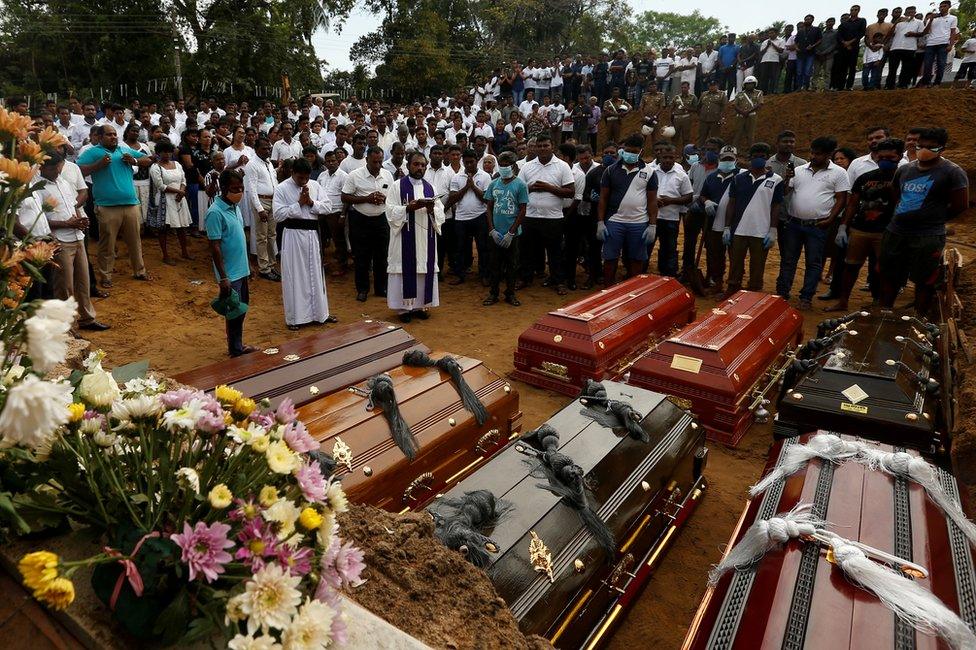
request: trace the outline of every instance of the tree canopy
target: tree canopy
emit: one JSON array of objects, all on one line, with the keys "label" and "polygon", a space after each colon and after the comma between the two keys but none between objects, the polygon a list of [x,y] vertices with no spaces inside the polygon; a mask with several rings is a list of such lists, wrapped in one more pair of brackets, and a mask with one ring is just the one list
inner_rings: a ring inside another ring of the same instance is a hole
[{"label": "tree canopy", "polygon": [[621,26],[619,35],[621,46],[627,47],[629,51],[643,51],[649,48],[659,49],[665,46],[672,46],[680,48],[702,45],[708,41],[717,43],[718,38],[728,30],[717,18],[706,16],[696,10],[689,14],[681,14],[648,10],[628,20]]}]

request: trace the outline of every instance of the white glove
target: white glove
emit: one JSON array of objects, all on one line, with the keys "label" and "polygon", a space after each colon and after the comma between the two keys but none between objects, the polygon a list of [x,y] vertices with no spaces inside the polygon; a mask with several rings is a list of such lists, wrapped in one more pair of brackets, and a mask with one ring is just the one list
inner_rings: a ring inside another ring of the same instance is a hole
[{"label": "white glove", "polygon": [[608,232],[605,222],[599,221],[597,225],[597,229],[596,236],[598,240],[602,242],[606,240]]},{"label": "white glove", "polygon": [[493,229],[490,233],[490,235],[495,244],[502,247],[502,241],[503,237],[498,231]]},{"label": "white glove", "polygon": [[714,202],[707,199],[704,203],[704,210],[705,214],[709,217],[714,217],[717,211],[717,204]]},{"label": "white glove", "polygon": [[729,227],[725,227],[723,231],[722,238],[723,243],[727,248],[731,243],[732,235]]},{"label": "white glove", "polygon": [[501,248],[507,249],[509,248],[514,238],[514,234],[510,232],[506,232],[502,238],[499,244]]},{"label": "white glove", "polygon": [[644,244],[649,246],[655,241],[656,237],[656,224],[648,224],[645,230],[642,235]]},{"label": "white glove", "polygon": [[777,239],[777,231],[775,227],[770,228],[767,234],[763,240],[764,249],[768,250],[774,245]]},{"label": "white glove", "polygon": [[837,234],[835,238],[835,242],[836,246],[841,248],[846,247],[849,241],[849,237],[847,233],[846,225],[842,225],[839,226]]}]

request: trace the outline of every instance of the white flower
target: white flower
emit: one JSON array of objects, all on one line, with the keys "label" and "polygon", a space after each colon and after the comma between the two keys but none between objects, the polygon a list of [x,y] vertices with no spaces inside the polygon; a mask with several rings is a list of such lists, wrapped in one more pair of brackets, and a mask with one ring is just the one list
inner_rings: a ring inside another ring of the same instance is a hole
[{"label": "white flower", "polygon": [[339,481],[331,481],[328,487],[326,496],[330,509],[337,514],[341,514],[348,511],[348,501]]},{"label": "white flower", "polygon": [[275,642],[274,638],[270,636],[263,636],[253,637],[249,635],[238,634],[227,643],[230,650],[281,650],[282,646]]},{"label": "white flower", "polygon": [[292,501],[282,498],[277,501],[264,512],[263,516],[266,521],[275,522],[277,525],[277,535],[279,539],[286,539],[294,532],[296,523],[301,511]]},{"label": "white flower", "polygon": [[283,650],[317,650],[327,648],[331,642],[331,627],[335,612],[329,605],[317,600],[306,600],[290,624],[284,631],[282,635],[282,642]]},{"label": "white flower", "polygon": [[275,473],[284,474],[289,474],[293,472],[298,465],[298,457],[288,446],[285,442],[280,440],[270,443],[265,454],[269,468]]},{"label": "white flower", "polygon": [[317,531],[318,544],[323,548],[320,549],[322,554],[327,553],[332,542],[335,538],[338,528],[335,514],[330,510],[326,508],[321,514],[323,521]]},{"label": "white flower", "polygon": [[100,363],[96,363],[82,378],[78,388],[79,397],[91,406],[98,408],[109,408],[120,396],[120,391],[117,383],[112,375],[103,369]]},{"label": "white flower", "polygon": [[124,385],[122,391],[126,394],[155,394],[162,391],[162,387],[156,379],[145,377],[138,377],[129,380]]},{"label": "white flower", "polygon": [[200,486],[199,475],[193,468],[187,467],[183,467],[176,472],[177,480],[181,487],[192,489],[195,494],[200,494]]},{"label": "white flower", "polygon": [[93,440],[98,447],[107,448],[113,446],[116,441],[116,434],[99,430],[93,437]]},{"label": "white flower", "polygon": [[[25,370],[24,366],[17,364],[15,364],[6,372],[2,380],[2,385],[5,387],[10,387],[24,376]],[[0,358],[2,358],[2,350],[0,350]]]},{"label": "white flower", "polygon": [[230,435],[237,443],[244,444],[251,444],[255,438],[265,436],[266,430],[261,425],[250,421],[246,429],[240,427],[236,425],[230,425],[227,429],[227,435]]},{"label": "white flower", "polygon": [[173,431],[177,429],[193,429],[204,411],[203,404],[199,399],[192,399],[182,407],[174,410],[167,411],[163,416],[163,422],[169,431]]},{"label": "white flower", "polygon": [[4,407],[0,414],[0,448],[21,445],[34,449],[48,447],[58,428],[68,422],[69,415],[68,406],[72,401],[72,389],[70,384],[44,381],[30,374],[9,390]]},{"label": "white flower", "polygon": [[111,411],[111,415],[114,419],[122,421],[152,417],[157,416],[163,410],[163,406],[155,396],[144,394],[114,402]]},{"label": "white flower", "polygon": [[68,334],[71,324],[54,319],[41,316],[32,316],[25,321],[25,326],[27,333],[27,347],[28,355],[32,360],[34,368],[41,372],[47,372],[60,363],[64,361],[67,352]]},{"label": "white flower", "polygon": [[253,634],[258,628],[266,633],[269,628],[280,629],[287,628],[301,601],[301,594],[297,587],[301,581],[301,576],[292,576],[275,563],[264,566],[245,586],[244,598],[241,604],[241,611],[248,617],[247,624],[248,633]]},{"label": "white flower", "polygon": [[33,316],[44,318],[48,318],[65,324],[70,328],[76,318],[78,305],[76,301],[72,296],[65,300],[44,300],[36,310]]},{"label": "white flower", "polygon": [[241,608],[245,597],[243,593],[228,599],[225,611],[225,625],[229,625],[244,620],[245,616]]}]

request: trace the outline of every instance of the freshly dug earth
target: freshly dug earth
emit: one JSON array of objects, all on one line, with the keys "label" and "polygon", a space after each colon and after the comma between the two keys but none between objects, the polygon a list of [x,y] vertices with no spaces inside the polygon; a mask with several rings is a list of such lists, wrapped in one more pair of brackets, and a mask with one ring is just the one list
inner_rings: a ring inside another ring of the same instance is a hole
[{"label": "freshly dug earth", "polygon": [[434,648],[511,649],[542,650],[553,647],[546,641],[537,637],[526,639],[520,632],[516,621],[483,572],[469,563],[459,554],[444,547],[433,538],[433,520],[425,513],[392,514],[375,508],[354,505],[349,512],[339,517],[341,536],[355,542],[364,552],[367,569],[363,575],[365,583],[351,592],[350,597],[364,607]]},{"label": "freshly dug earth", "polygon": [[[955,435],[952,447],[953,468],[958,478],[968,485],[972,505],[976,496],[976,360],[968,361],[965,354],[961,353],[958,358],[958,409]],[[969,352],[973,355],[972,343],[976,341],[976,315],[973,310],[976,305],[976,265],[970,264],[963,267],[959,279],[958,294],[963,306],[963,311],[958,325],[965,335],[964,342],[970,346]]]}]

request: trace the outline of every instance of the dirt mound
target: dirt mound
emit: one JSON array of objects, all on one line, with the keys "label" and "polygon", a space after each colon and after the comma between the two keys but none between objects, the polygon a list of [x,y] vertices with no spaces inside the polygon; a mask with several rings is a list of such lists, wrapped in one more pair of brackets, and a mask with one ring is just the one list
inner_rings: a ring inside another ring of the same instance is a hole
[{"label": "dirt mound", "polygon": [[433,520],[424,513],[392,514],[372,507],[352,506],[350,512],[339,517],[342,537],[354,541],[365,553],[365,584],[354,590],[351,597],[362,606],[435,648],[468,648],[473,649],[506,648],[532,650],[552,649],[548,642],[537,637],[526,638],[522,635],[514,618],[484,573],[433,539]]},{"label": "dirt mound", "polygon": [[[970,362],[961,350],[957,363],[959,371],[957,378],[958,388],[957,400],[958,408],[955,433],[952,445],[953,468],[960,481],[968,485],[970,496],[976,496],[976,362]],[[976,339],[976,318],[972,309],[976,304],[976,265],[970,264],[963,267],[959,275],[957,291],[964,308],[957,326],[965,333],[969,344]]]}]

